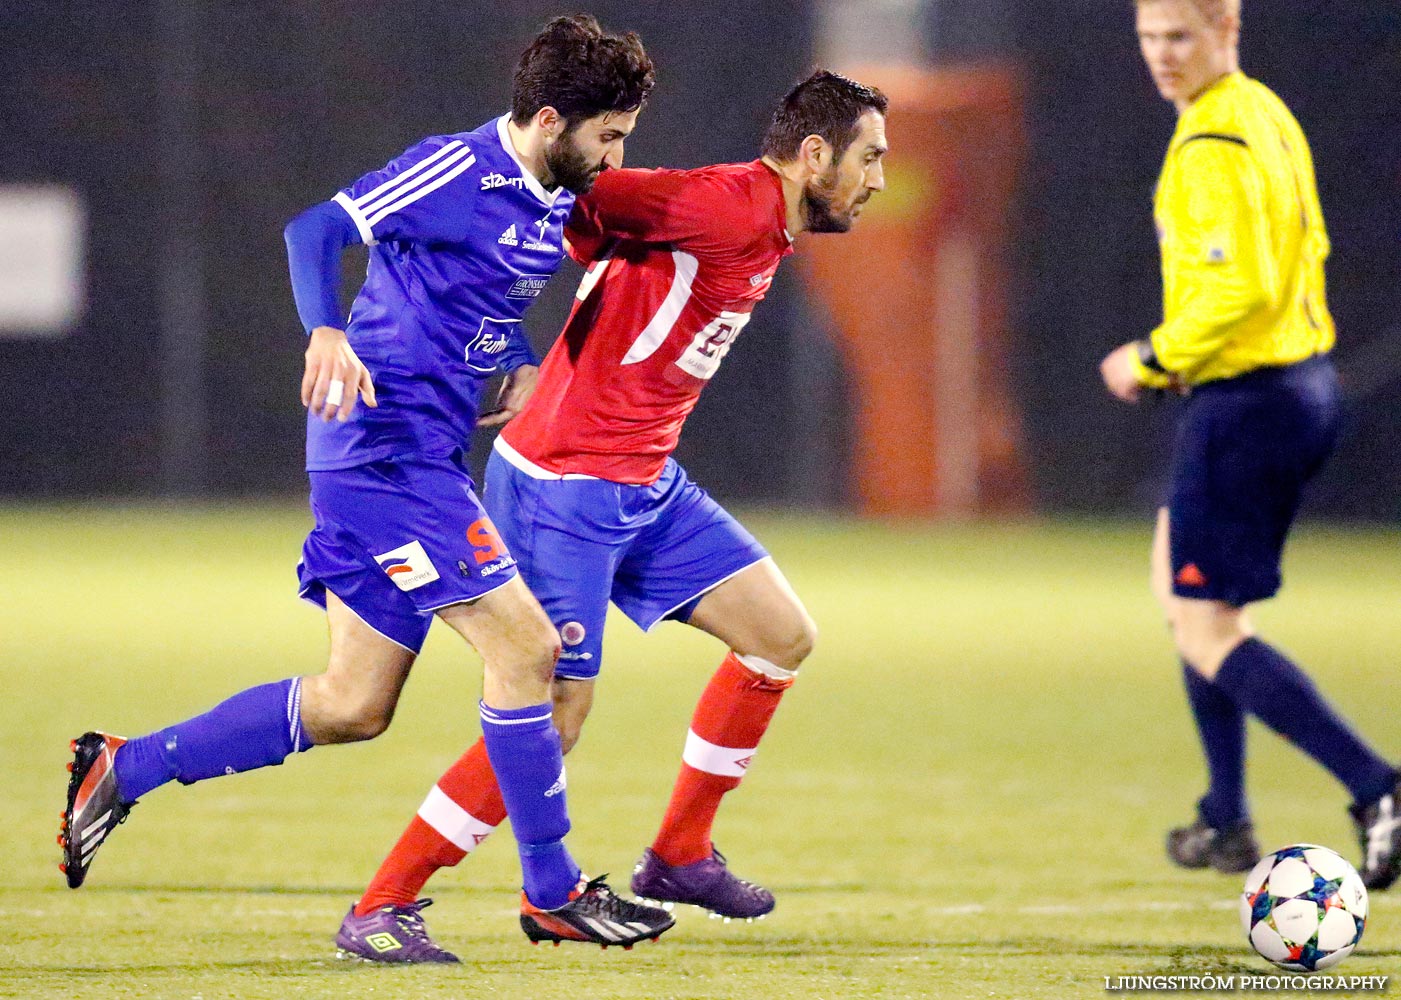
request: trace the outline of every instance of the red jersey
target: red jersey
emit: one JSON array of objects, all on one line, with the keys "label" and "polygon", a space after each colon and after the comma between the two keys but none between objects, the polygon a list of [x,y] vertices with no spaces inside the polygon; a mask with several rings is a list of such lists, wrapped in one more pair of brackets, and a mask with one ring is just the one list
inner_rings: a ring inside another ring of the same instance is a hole
[{"label": "red jersey", "polygon": [[632,485],[655,482],[677,443],[682,425],[770,284],[781,259],[792,252],[780,177],[760,161],[687,170],[610,169],[599,176],[591,191],[577,202],[566,233],[572,255],[589,265],[566,326],[542,364],[538,385],[523,411],[507,425],[500,439],[504,457],[537,477],[589,476]]}]

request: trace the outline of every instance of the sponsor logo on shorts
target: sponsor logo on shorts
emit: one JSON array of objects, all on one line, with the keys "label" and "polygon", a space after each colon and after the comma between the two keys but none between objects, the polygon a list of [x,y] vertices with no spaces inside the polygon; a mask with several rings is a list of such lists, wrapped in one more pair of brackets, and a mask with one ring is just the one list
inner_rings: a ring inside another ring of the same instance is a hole
[{"label": "sponsor logo on shorts", "polygon": [[407,544],[374,557],[377,563],[401,591],[408,592],[440,579],[439,574],[419,541],[415,540]]},{"label": "sponsor logo on shorts", "polygon": [[593,658],[592,653],[573,650],[564,650],[559,655],[558,659],[562,661],[587,661]]},{"label": "sponsor logo on shorts", "polygon": [[575,646],[582,642],[587,634],[584,626],[579,621],[569,621],[560,626],[559,631],[562,642],[566,645]]},{"label": "sponsor logo on shorts", "polygon": [[1194,587],[1205,587],[1208,583],[1207,577],[1195,563],[1188,563],[1176,574],[1175,581],[1179,586]]},{"label": "sponsor logo on shorts", "polygon": [[509,555],[502,558],[496,562],[482,567],[479,571],[479,575],[485,577],[516,566],[516,560]]}]

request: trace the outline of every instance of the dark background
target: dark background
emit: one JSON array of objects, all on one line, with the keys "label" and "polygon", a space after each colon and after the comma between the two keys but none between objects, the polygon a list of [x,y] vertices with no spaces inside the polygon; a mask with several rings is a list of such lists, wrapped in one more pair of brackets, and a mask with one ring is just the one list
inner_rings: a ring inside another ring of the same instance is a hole
[{"label": "dark background", "polygon": [[[280,230],[287,219],[425,135],[469,129],[506,108],[514,58],[559,4],[260,2],[21,3],[0,5],[0,182],[68,183],[82,194],[89,214],[87,315],[64,340],[0,340],[4,419],[0,424],[0,495],[16,498],[136,496],[194,491],[220,495],[297,494],[302,488],[301,334],[288,288]],[[1056,3],[943,3],[936,19],[916,25],[936,61],[1000,60],[1017,66],[1027,82],[1028,156],[1010,245],[1015,369],[1037,508],[1049,512],[1139,512],[1154,503],[1159,460],[1170,440],[1171,404],[1130,409],[1111,402],[1098,383],[1096,363],[1107,350],[1150,329],[1161,315],[1150,194],[1174,119],[1139,63],[1129,0],[1072,0]],[[1340,333],[1338,356],[1352,399],[1351,420],[1338,456],[1315,490],[1312,511],[1336,517],[1401,518],[1398,407],[1401,403],[1401,12],[1395,5],[1312,1],[1246,3],[1242,64],[1289,103],[1312,141],[1331,239],[1330,300]],[[843,505],[852,384],[789,267],[702,400],[678,452],[694,476],[727,501],[808,506]],[[659,85],[627,153],[631,165],[687,165],[752,158],[774,99],[816,64],[818,19],[808,4],[753,0],[743,3],[594,3],[587,6],[609,27],[639,30],[659,68]],[[164,407],[161,335],[174,272],[196,274],[208,348],[193,373],[208,402],[205,421],[189,421],[196,448],[174,467],[162,450],[171,417]],[[563,317],[579,271],[569,263],[528,319],[537,347],[546,348]],[[193,115],[187,144],[173,139],[182,107]],[[347,254],[347,295],[364,260],[358,250]]]}]

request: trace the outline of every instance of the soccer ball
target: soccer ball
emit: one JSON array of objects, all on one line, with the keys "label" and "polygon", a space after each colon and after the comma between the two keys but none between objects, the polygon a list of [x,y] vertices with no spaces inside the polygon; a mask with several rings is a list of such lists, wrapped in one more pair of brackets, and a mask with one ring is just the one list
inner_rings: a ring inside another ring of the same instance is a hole
[{"label": "soccer ball", "polygon": [[1311,972],[1330,968],[1350,955],[1363,934],[1368,910],[1368,894],[1356,870],[1334,851],[1314,845],[1302,844],[1284,848],[1262,859],[1247,875],[1240,903],[1241,923],[1254,949],[1263,957],[1283,969],[1298,972]]}]

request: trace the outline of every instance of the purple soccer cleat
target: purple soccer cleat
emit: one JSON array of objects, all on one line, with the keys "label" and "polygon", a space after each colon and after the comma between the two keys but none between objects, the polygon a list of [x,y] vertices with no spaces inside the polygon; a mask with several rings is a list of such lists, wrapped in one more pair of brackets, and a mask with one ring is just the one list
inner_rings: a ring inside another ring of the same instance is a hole
[{"label": "purple soccer cleat", "polygon": [[407,905],[387,905],[379,907],[364,916],[356,916],[353,904],[336,935],[337,958],[370,962],[405,964],[416,963],[460,963],[458,957],[436,945],[427,933],[421,910],[432,904],[432,900],[426,898]]},{"label": "purple soccer cleat", "polygon": [[755,920],[775,909],[775,898],[767,889],[737,877],[728,869],[725,857],[712,846],[712,856],[688,865],[670,866],[649,848],[635,867],[630,886],[639,899],[667,903],[696,905],[711,911],[712,916],[730,919]]}]

